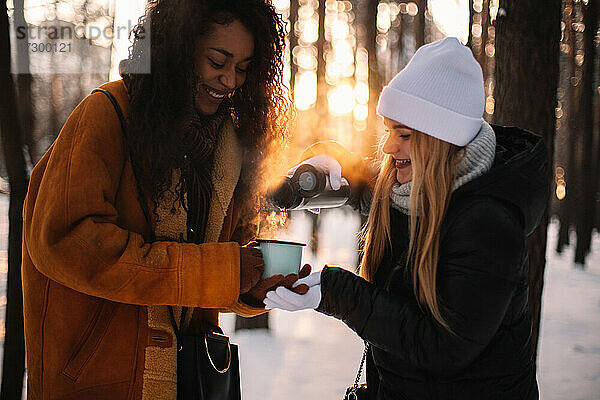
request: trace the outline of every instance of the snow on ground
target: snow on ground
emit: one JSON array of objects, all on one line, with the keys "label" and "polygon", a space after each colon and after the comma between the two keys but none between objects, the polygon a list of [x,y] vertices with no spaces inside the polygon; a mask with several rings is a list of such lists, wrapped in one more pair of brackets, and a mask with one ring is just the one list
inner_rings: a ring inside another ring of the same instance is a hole
[{"label": "snow on ground", "polygon": [[[587,260],[585,270],[574,264],[574,245],[559,255],[554,250],[557,242],[558,224],[553,222],[548,229],[549,241],[542,308],[541,334],[538,361],[538,377],[542,398],[546,400],[564,399],[575,400],[600,400],[600,235],[595,233],[592,246],[592,251]],[[577,241],[573,235],[570,243]]]},{"label": "snow on ground", "polygon": [[[298,400],[308,398],[341,399],[345,388],[353,383],[362,353],[362,343],[359,337],[341,322],[313,311],[289,312],[274,310],[270,316],[270,333],[264,330],[233,332],[234,316],[228,314],[221,317],[222,327],[240,347],[243,395],[245,399],[275,399]],[[554,252],[557,234],[557,223],[549,225],[549,246],[543,301],[538,377],[542,400],[599,400],[600,395],[600,236],[596,234],[593,241],[593,249],[585,269],[576,268],[572,262],[574,249],[569,248],[561,256]],[[320,230],[320,246],[316,256],[306,249],[303,261],[311,263],[315,269],[320,269],[326,263],[352,267],[356,264],[356,234],[359,224],[357,215],[339,210],[323,212]],[[282,232],[279,237],[308,243],[310,238],[310,220],[305,214],[295,213],[287,232]]]},{"label": "snow on ground", "polygon": [[[281,399],[292,400],[309,398],[328,399],[341,399],[345,388],[353,383],[363,350],[361,339],[340,321],[313,311],[303,311],[295,313],[273,310],[270,315],[271,330],[233,332],[234,315],[222,314],[221,323],[225,331],[240,348],[243,395],[245,400],[270,400]],[[584,269],[573,265],[573,248],[568,248],[561,256],[554,252],[557,234],[557,223],[552,223],[548,228],[549,240],[543,302],[538,377],[542,400],[599,400],[600,394],[600,236],[595,233],[592,252]],[[316,269],[322,268],[325,263],[354,268],[356,264],[356,233],[360,224],[357,216],[345,209],[326,211],[321,214],[319,250],[314,255],[309,247],[304,250],[303,262],[309,262]],[[4,323],[6,279],[6,264],[8,195],[0,196],[0,341],[4,335]],[[277,237],[310,243],[310,218],[304,213],[293,213],[288,230],[280,233]]]}]

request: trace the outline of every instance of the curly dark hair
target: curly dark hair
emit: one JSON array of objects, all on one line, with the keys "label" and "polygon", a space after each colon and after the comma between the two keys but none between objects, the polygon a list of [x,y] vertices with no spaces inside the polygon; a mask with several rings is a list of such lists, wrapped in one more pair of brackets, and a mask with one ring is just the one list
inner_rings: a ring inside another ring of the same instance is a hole
[{"label": "curly dark hair", "polygon": [[[290,106],[289,94],[282,81],[283,71],[283,53],[285,46],[285,24],[268,0],[155,0],[148,3],[146,12],[132,32],[134,39],[126,65],[121,71],[130,96],[127,140],[136,178],[144,191],[150,194],[155,211],[162,196],[171,186],[171,171],[175,168],[182,168],[185,151],[185,132],[177,128],[183,125],[194,100],[198,86],[193,62],[197,40],[210,34],[216,24],[228,24],[235,20],[240,21],[254,36],[254,57],[248,71],[246,81],[232,96],[221,103],[218,114],[230,114],[235,124],[239,140],[247,150],[237,191],[238,198],[246,199],[246,211],[257,211],[248,204],[256,204],[261,193],[256,188],[262,188],[263,172],[273,148],[281,147],[287,137]],[[151,74],[136,73],[136,69],[144,60],[151,51]],[[141,40],[149,27],[151,35],[150,47]],[[180,181],[178,197],[182,198]],[[206,120],[210,127],[210,116]]]}]

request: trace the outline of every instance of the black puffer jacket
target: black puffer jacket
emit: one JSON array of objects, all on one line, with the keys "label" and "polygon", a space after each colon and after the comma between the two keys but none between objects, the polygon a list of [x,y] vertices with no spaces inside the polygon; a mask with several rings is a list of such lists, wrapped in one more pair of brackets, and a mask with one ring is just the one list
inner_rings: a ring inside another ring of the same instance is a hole
[{"label": "black puffer jacket", "polygon": [[437,286],[445,317],[455,334],[450,333],[419,307],[414,294],[410,266],[405,265],[408,242],[408,217],[393,209],[391,218],[393,247],[388,249],[373,284],[343,269],[327,267],[322,272],[322,300],[317,310],[340,319],[371,344],[367,365],[367,383],[371,399],[538,399],[538,392],[531,351],[530,334],[531,325],[527,302],[528,290],[528,261],[525,239],[538,224],[545,208],[547,197],[547,164],[544,143],[539,137],[519,129],[494,126],[497,139],[496,157],[490,172],[469,182],[453,192],[442,230]]}]

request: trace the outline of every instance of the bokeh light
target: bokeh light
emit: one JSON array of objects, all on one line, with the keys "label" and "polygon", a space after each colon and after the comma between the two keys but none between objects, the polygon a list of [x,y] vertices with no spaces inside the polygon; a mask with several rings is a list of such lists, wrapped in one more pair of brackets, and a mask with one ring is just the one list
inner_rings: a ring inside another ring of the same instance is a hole
[{"label": "bokeh light", "polygon": [[317,91],[317,78],[316,71],[304,71],[296,73],[295,77],[295,82],[294,101],[298,110],[307,110],[315,104]]},{"label": "bokeh light", "polygon": [[346,83],[338,85],[329,92],[327,96],[329,104],[329,108],[332,114],[337,115],[342,115],[351,113],[353,110],[355,105],[354,96],[354,92],[352,86]]}]

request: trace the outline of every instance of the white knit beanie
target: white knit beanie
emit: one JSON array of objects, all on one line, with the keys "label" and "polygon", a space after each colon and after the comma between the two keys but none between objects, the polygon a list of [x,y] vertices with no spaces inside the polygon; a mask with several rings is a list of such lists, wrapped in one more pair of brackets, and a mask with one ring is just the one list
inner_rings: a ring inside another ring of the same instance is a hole
[{"label": "white knit beanie", "polygon": [[405,68],[398,73],[382,91],[377,108],[377,113],[419,131],[459,146],[465,146],[473,139],[481,128],[485,102],[485,95],[482,71],[480,66],[474,58],[470,49],[461,44],[457,38],[449,37],[420,47]]}]

